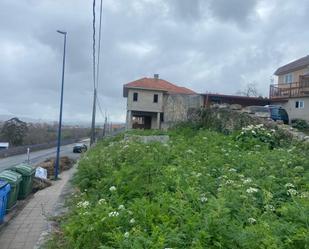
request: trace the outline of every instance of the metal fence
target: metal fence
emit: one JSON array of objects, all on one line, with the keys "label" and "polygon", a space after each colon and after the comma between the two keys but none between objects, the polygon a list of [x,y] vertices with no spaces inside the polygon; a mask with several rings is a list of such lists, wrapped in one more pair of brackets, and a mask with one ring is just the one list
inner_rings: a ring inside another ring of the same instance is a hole
[{"label": "metal fence", "polygon": [[[31,152],[49,148],[56,147],[57,145],[57,141],[53,141],[53,142],[39,144],[33,145],[29,145],[13,147],[8,149],[2,150],[0,150],[0,158],[3,158],[11,156],[16,155],[27,153],[27,149],[29,148]],[[62,141],[61,144],[61,145],[65,145],[81,141],[79,140],[83,138],[79,138],[77,139],[67,139]]]}]

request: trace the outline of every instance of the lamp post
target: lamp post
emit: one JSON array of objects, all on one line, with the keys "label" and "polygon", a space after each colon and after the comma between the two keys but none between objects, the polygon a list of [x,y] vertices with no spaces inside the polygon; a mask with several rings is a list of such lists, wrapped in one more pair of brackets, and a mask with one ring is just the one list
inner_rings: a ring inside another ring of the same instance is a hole
[{"label": "lamp post", "polygon": [[58,129],[57,148],[57,152],[55,165],[54,176],[55,180],[59,179],[58,178],[59,161],[60,155],[61,137],[62,118],[63,101],[63,97],[64,79],[65,64],[66,46],[66,38],[67,32],[58,30],[56,31],[64,36],[64,40],[63,57],[62,75],[61,94],[60,105],[59,124]]}]

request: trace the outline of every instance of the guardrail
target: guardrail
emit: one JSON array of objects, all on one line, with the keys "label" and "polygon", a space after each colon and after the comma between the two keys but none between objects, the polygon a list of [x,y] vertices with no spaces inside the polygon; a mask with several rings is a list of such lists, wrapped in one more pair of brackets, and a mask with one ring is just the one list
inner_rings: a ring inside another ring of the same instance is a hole
[{"label": "guardrail", "polygon": [[309,80],[302,80],[304,81],[290,83],[282,84],[270,85],[270,99],[282,98],[297,97],[304,97],[309,96]]},{"label": "guardrail", "polygon": [[[58,146],[57,145],[57,141],[53,141],[53,142],[46,143],[33,145],[29,145],[14,147],[8,149],[2,150],[0,150],[0,158],[3,158],[15,155],[24,154],[28,153],[27,152],[28,147],[29,148],[31,152],[41,150],[50,148]],[[61,145],[65,145],[77,142],[84,138],[79,138],[77,139],[67,139],[62,141],[61,144]]]}]

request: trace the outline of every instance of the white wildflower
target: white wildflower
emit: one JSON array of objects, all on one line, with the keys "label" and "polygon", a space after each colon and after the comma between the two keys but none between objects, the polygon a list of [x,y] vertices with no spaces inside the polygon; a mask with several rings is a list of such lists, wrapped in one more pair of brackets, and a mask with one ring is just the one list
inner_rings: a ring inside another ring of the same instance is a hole
[{"label": "white wildflower", "polygon": [[207,202],[208,199],[205,194],[201,194],[200,201],[203,203]]},{"label": "white wildflower", "polygon": [[113,211],[109,213],[109,217],[116,217],[120,214],[116,211]]},{"label": "white wildflower", "polygon": [[292,183],[288,183],[284,185],[286,186],[284,187],[289,188],[295,188],[295,187]]},{"label": "white wildflower", "polygon": [[246,192],[249,193],[254,193],[258,192],[258,189],[256,188],[251,187],[247,189]]},{"label": "white wildflower", "polygon": [[232,180],[228,180],[227,179],[226,184],[230,185],[228,184],[233,184],[235,182]]},{"label": "white wildflower", "polygon": [[230,172],[236,172],[238,171],[234,168],[230,168],[229,171]]},{"label": "white wildflower", "polygon": [[267,204],[269,205],[265,205],[264,208],[267,210],[271,211],[275,211],[275,209],[273,205]]},{"label": "white wildflower", "polygon": [[135,219],[133,218],[131,219],[130,219],[129,223],[132,224],[136,223],[135,222]]},{"label": "white wildflower", "polygon": [[111,186],[109,189],[111,192],[116,191],[116,187],[115,186]]},{"label": "white wildflower", "polygon": [[129,236],[129,232],[125,232],[124,235],[125,238],[128,238]]},{"label": "white wildflower", "polygon": [[251,217],[247,219],[249,220],[247,221],[251,224],[252,224],[256,223],[256,219],[255,219]]},{"label": "white wildflower", "polygon": [[125,208],[125,206],[123,205],[119,205],[118,209],[120,210],[124,210]]},{"label": "white wildflower", "polygon": [[247,184],[252,182],[252,179],[251,178],[247,178],[242,181],[244,182],[242,183]]},{"label": "white wildflower", "polygon": [[82,202],[78,202],[77,205],[78,208],[87,208],[89,205],[90,204],[89,201],[80,201]]},{"label": "white wildflower", "polygon": [[106,203],[106,200],[104,199],[101,199],[97,202],[101,205]]},{"label": "white wildflower", "polygon": [[300,194],[300,198],[309,198],[309,192],[303,192]]},{"label": "white wildflower", "polygon": [[[299,171],[304,171],[304,167],[300,166],[296,166],[294,169],[294,170]],[[291,162],[290,164],[292,164]]]},{"label": "white wildflower", "polygon": [[287,195],[288,195],[292,196],[297,195],[298,192],[294,189],[290,188],[292,189],[288,189],[287,191]]}]

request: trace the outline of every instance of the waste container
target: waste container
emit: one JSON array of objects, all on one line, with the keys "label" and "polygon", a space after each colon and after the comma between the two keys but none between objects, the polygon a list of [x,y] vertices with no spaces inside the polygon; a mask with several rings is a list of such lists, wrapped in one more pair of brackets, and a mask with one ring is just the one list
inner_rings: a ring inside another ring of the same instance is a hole
[{"label": "waste container", "polygon": [[11,170],[15,171],[21,174],[22,176],[22,180],[20,186],[18,197],[18,199],[24,199],[32,192],[33,180],[35,173],[35,168],[33,167],[29,164],[19,164],[19,165],[12,167]]},{"label": "waste container", "polygon": [[0,173],[0,180],[2,180],[6,181],[10,184],[11,190],[8,196],[7,204],[6,208],[6,212],[9,212],[15,205],[17,201],[19,191],[20,187],[20,184],[22,180],[22,175],[16,172],[9,170],[5,170]]},{"label": "waste container", "polygon": [[1,180],[0,181],[0,224],[3,223],[5,214],[6,214],[7,198],[10,191],[10,185],[7,181]]}]

